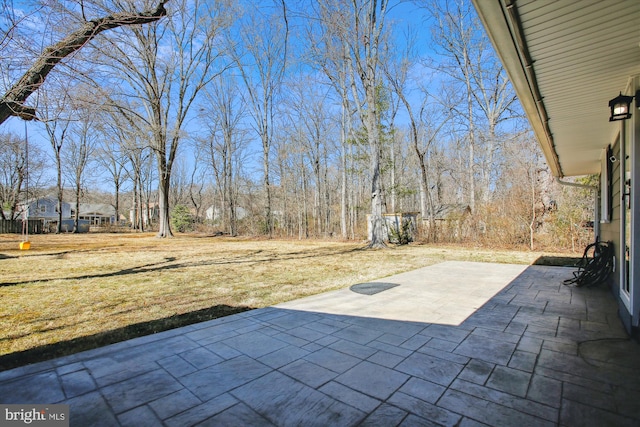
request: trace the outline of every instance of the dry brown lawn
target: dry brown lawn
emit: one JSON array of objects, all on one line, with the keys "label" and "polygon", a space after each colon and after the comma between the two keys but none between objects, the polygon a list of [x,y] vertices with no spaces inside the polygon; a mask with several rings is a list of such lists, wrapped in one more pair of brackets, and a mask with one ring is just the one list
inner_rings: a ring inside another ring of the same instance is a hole
[{"label": "dry brown lawn", "polygon": [[363,243],[328,241],[254,240],[182,235],[172,239],[157,239],[151,234],[86,234],[82,235],[31,235],[31,250],[19,251],[20,235],[0,235],[0,370],[19,365],[189,323],[253,308],[258,308],[301,297],[344,287],[450,259],[531,264],[541,253],[467,249],[414,245],[378,250],[363,250]]}]

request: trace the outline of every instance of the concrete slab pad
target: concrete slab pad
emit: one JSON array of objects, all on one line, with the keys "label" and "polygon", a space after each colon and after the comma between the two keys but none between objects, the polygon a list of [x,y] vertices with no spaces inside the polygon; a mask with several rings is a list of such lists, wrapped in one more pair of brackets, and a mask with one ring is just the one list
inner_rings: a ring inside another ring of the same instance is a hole
[{"label": "concrete slab pad", "polygon": [[414,322],[459,325],[492,297],[526,269],[526,265],[495,264],[471,262],[449,261],[381,279],[375,282],[367,282],[367,287],[372,288],[377,282],[383,290],[369,295],[347,288],[276,305],[277,308],[343,315],[354,315],[365,317]]}]

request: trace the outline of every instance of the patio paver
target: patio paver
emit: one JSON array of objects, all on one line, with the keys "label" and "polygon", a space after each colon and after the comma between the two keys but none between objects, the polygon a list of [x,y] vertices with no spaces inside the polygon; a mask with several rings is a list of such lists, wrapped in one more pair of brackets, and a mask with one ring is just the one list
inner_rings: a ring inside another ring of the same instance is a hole
[{"label": "patio paver", "polygon": [[61,403],[71,405],[71,425],[140,426],[242,425],[287,426],[418,425],[567,426],[640,425],[640,344],[629,339],[616,315],[617,305],[607,289],[563,287],[562,280],[571,276],[572,269],[557,267],[447,262],[379,280],[386,286],[369,285],[332,292],[132,340],[54,360],[0,372],[0,403]]}]

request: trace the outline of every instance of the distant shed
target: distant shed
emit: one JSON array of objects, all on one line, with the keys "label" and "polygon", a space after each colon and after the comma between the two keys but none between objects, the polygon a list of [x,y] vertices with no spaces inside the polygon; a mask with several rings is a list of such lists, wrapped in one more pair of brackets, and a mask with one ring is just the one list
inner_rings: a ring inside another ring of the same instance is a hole
[{"label": "distant shed", "polygon": [[[412,239],[415,238],[417,227],[417,220],[418,212],[407,212],[403,213],[397,213],[383,214],[385,228],[383,226],[383,239],[388,242],[390,239],[390,235],[389,230],[393,230],[397,231],[402,229],[403,224],[407,224],[408,230]],[[367,232],[368,240],[370,241],[372,237],[371,216],[367,214]]]},{"label": "distant shed", "polygon": [[[465,218],[471,214],[471,209],[469,205],[465,204],[442,204],[444,205],[437,206],[434,211],[434,219],[437,221],[443,221],[447,222],[454,221],[459,221]],[[423,218],[423,221],[429,221],[429,216]]]},{"label": "distant shed", "polygon": [[[469,205],[465,204],[444,204],[437,206],[434,210],[434,214],[435,228],[441,232],[448,233],[451,237],[458,238],[462,237],[462,225],[467,218],[471,215],[471,209]],[[428,215],[422,218],[422,225],[428,230],[430,226],[430,217]]]}]

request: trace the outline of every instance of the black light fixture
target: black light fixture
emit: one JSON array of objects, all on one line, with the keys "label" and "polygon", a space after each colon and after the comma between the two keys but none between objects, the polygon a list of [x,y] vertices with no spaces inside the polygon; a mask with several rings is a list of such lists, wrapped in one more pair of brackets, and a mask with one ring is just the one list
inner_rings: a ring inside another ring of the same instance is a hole
[{"label": "black light fixture", "polygon": [[609,106],[611,111],[609,121],[628,120],[632,115],[630,111],[631,109],[630,105],[634,98],[637,100],[636,102],[640,101],[640,90],[636,91],[636,96],[628,96],[620,94],[620,95],[613,99],[609,101]]}]

